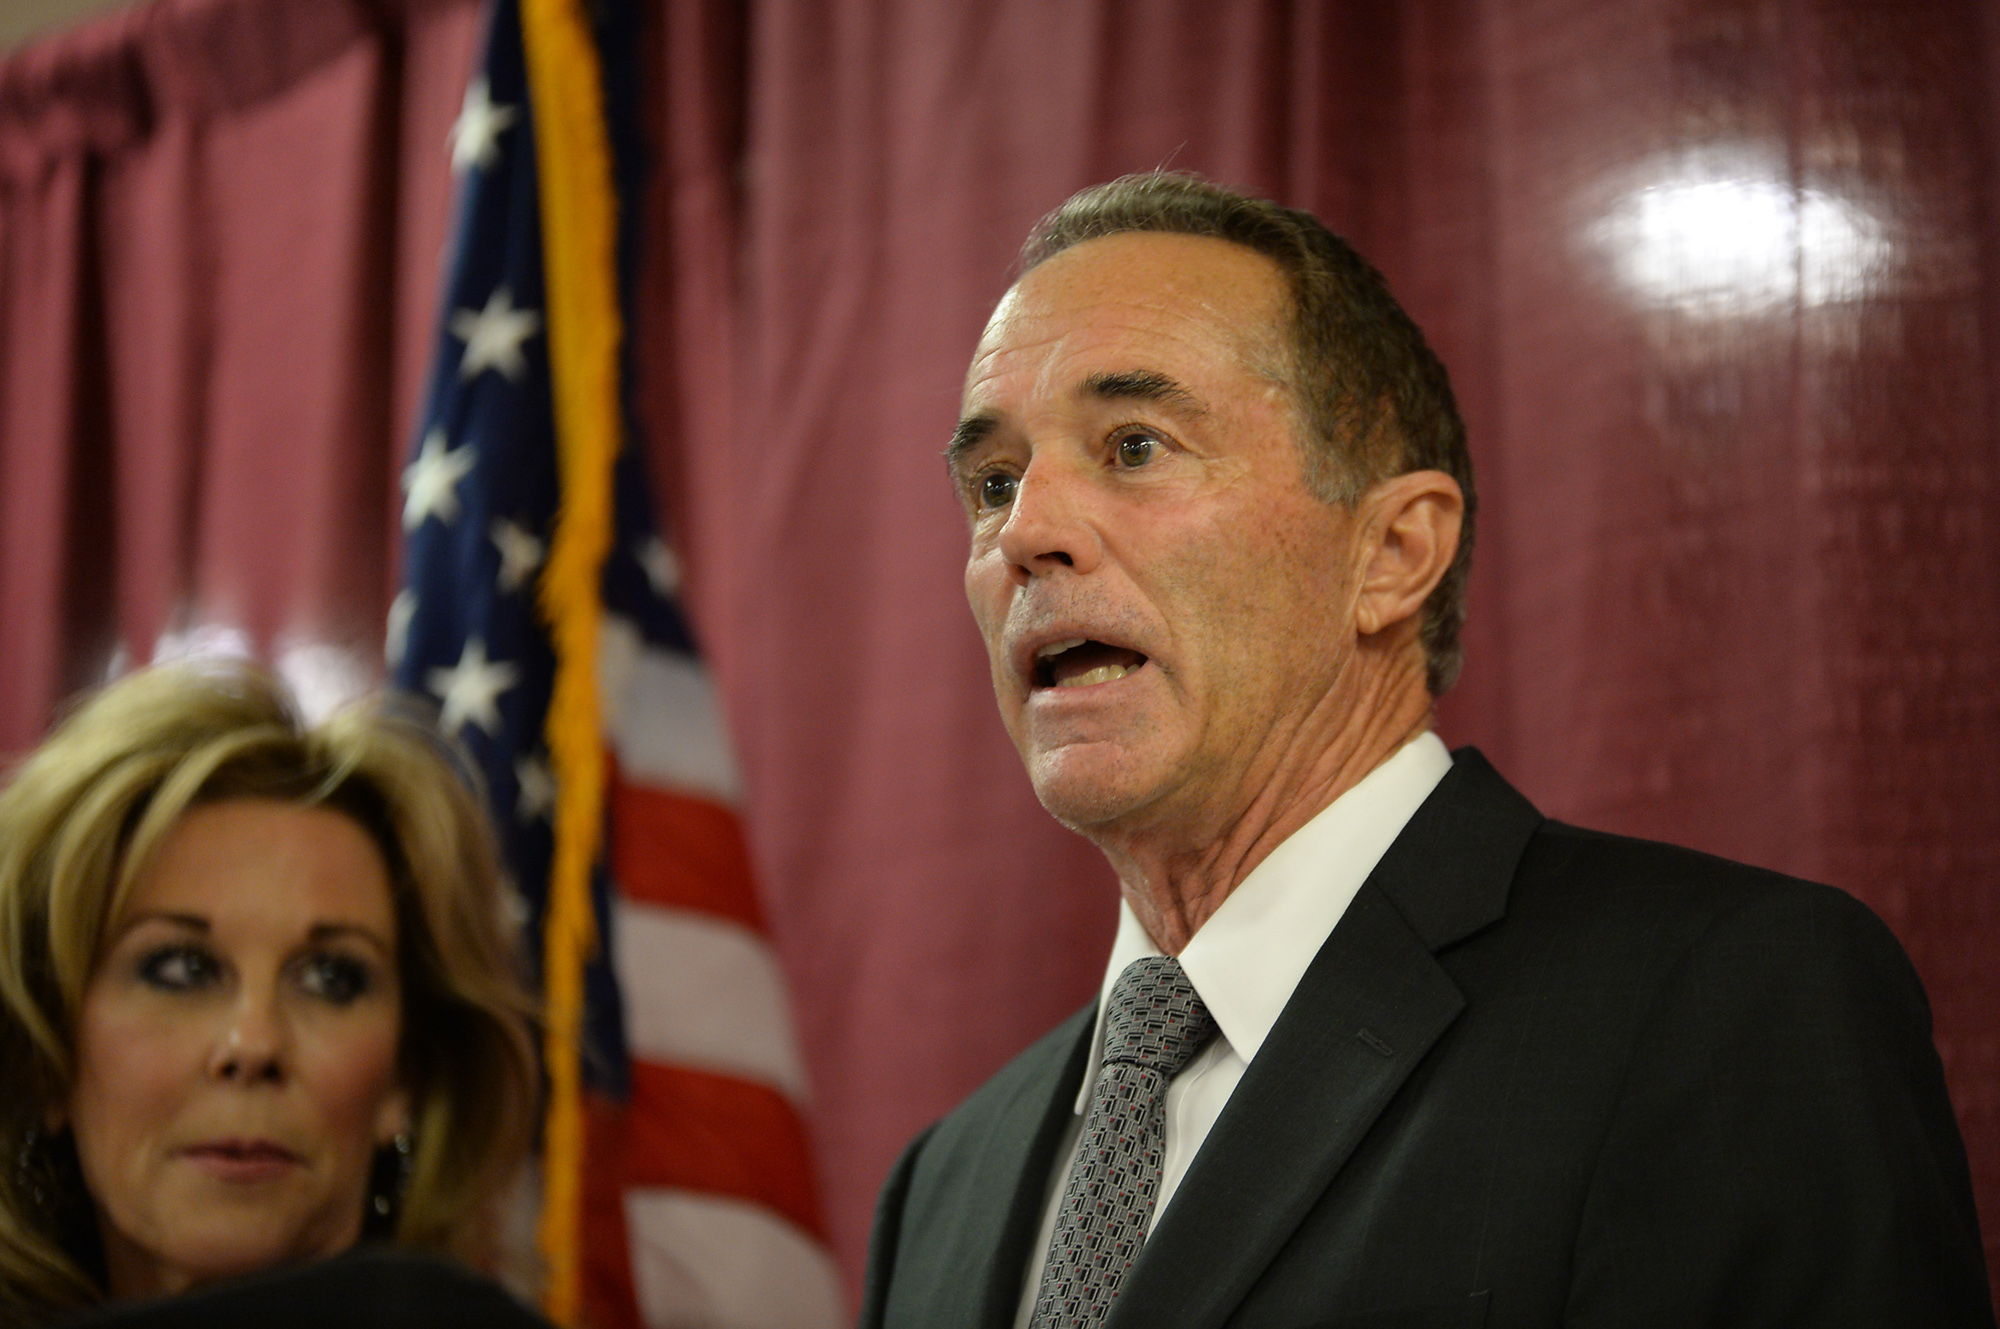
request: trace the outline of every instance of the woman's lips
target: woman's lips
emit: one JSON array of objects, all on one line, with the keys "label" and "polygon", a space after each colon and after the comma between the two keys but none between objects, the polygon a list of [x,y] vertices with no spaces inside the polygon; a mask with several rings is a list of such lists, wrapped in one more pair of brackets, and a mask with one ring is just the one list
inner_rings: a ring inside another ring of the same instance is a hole
[{"label": "woman's lips", "polygon": [[298,1156],[274,1143],[260,1140],[219,1140],[205,1142],[182,1149],[181,1156],[200,1170],[220,1180],[235,1182],[253,1182],[267,1180],[286,1174],[300,1164]]}]

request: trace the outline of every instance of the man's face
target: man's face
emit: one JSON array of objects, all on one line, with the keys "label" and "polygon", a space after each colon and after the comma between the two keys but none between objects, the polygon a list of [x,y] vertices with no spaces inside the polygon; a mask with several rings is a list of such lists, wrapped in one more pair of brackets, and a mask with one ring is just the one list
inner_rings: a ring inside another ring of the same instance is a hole
[{"label": "man's face", "polygon": [[1301,461],[1295,395],[1285,383],[1287,294],[1278,268],[1256,252],[1212,238],[1131,233],[1081,243],[1031,270],[995,310],[971,364],[950,463],[972,527],[966,593],[987,645],[999,708],[1043,805],[1062,822],[1086,833],[1217,833],[1300,778],[1351,713],[1358,547],[1353,516],[1307,491]]}]

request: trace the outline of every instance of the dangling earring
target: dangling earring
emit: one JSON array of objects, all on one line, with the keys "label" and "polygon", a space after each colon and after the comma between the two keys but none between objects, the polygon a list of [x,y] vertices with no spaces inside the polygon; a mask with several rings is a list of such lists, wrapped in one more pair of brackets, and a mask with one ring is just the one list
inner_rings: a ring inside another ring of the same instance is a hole
[{"label": "dangling earring", "polygon": [[61,1226],[76,1221],[79,1211],[88,1216],[87,1192],[73,1134],[66,1127],[51,1133],[35,1125],[23,1129],[14,1162],[15,1193],[23,1198],[43,1221]]},{"label": "dangling earring", "polygon": [[37,1166],[41,1161],[37,1156],[43,1143],[40,1129],[31,1125],[23,1133],[15,1162],[16,1182],[17,1191],[27,1197],[38,1210],[46,1211],[49,1206],[49,1199],[39,1174],[46,1169]]},{"label": "dangling earring", "polygon": [[371,1176],[370,1195],[370,1227],[386,1233],[400,1208],[409,1184],[412,1167],[413,1141],[408,1130],[397,1133],[390,1144],[378,1150]]}]

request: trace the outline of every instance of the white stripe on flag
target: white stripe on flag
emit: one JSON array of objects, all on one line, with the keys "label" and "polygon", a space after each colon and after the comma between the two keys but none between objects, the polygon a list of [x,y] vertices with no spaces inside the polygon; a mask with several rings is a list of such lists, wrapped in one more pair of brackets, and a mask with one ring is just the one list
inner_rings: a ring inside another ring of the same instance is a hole
[{"label": "white stripe on flag", "polygon": [[837,1329],[846,1319],[838,1272],[829,1254],[809,1236],[763,1207],[740,1200],[671,1189],[636,1188],[626,1191],[625,1204],[637,1298],[642,1320],[654,1329]]},{"label": "white stripe on flag", "polygon": [[806,1077],[793,1035],[785,984],[776,957],[764,939],[741,925],[704,914],[620,899],[616,903],[614,959],[624,1005],[627,1040],[632,1055],[645,1060],[723,1073],[774,1087],[802,1106],[807,1100]]},{"label": "white stripe on flag", "polygon": [[741,783],[713,684],[704,666],[694,658],[646,645],[635,626],[623,617],[606,614],[600,631],[599,674],[605,728],[628,780],[691,792],[732,807],[741,802]]}]

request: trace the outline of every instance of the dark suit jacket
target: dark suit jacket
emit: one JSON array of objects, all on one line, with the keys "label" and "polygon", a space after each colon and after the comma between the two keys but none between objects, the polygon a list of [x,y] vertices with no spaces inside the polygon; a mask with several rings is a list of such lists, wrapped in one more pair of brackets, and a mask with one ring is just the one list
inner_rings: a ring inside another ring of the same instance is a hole
[{"label": "dark suit jacket", "polygon": [[[1872,913],[1843,893],[1680,849],[1594,833],[1547,821],[1468,748],[1368,879],[1303,978],[1126,1277],[1111,1326],[1507,1326],[1991,1326],[1992,1314],[1964,1153],[1931,1040],[1928,1004],[1903,951]],[[861,1324],[914,1329],[1011,1325],[1064,1127],[1085,1067],[1092,1006],[1035,1045],[910,1146],[884,1185],[875,1231]]]}]

